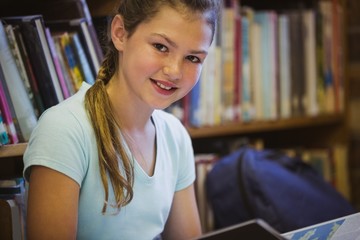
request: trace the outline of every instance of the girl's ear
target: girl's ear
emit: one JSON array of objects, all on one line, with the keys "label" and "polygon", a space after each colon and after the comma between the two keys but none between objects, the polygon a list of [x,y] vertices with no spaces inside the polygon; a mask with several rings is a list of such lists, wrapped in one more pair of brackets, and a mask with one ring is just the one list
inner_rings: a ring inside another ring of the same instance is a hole
[{"label": "girl's ear", "polygon": [[111,38],[114,45],[117,50],[119,51],[123,50],[123,46],[126,38],[126,32],[122,16],[118,15],[116,15],[113,19],[111,25]]}]

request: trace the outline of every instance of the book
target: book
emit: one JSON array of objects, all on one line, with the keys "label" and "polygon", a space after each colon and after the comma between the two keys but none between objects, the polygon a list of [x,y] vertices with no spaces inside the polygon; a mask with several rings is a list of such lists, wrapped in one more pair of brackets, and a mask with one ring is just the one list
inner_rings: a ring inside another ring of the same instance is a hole
[{"label": "book", "polygon": [[0,225],[1,239],[6,240],[20,240],[24,239],[22,235],[21,222],[20,214],[20,210],[18,206],[15,201],[16,200],[10,199],[1,199],[0,197]]},{"label": "book", "polygon": [[48,40],[50,50],[54,63],[55,67],[59,80],[60,85],[64,98],[65,99],[71,96],[68,88],[66,84],[64,74],[61,67],[59,58],[58,53],[55,46],[54,40],[51,34],[51,30],[49,28],[45,28],[45,32]]},{"label": "book", "polygon": [[235,239],[262,240],[260,239],[267,240],[286,240],[283,236],[264,221],[260,219],[254,219],[228,227],[222,229],[207,233],[200,237],[194,239],[203,240],[218,240],[231,239]]},{"label": "book", "polygon": [[261,83],[261,88],[255,90],[258,91],[261,89],[259,94],[262,94],[262,120],[267,120],[276,119],[277,115],[276,106],[276,98],[277,94],[276,89],[276,64],[276,49],[275,45],[276,39],[276,31],[275,27],[277,15],[274,11],[263,10],[261,11],[256,11],[254,15],[254,20],[257,24],[261,26],[261,32],[260,45],[257,45],[257,48],[260,48],[261,65],[257,65],[261,70],[262,74]]},{"label": "book", "polygon": [[19,26],[13,26],[13,30],[15,35],[16,40],[18,44],[20,53],[22,58],[24,62],[24,66],[28,77],[36,107],[34,110],[37,117],[39,117],[45,110],[44,104],[42,99],[41,96],[36,78],[33,70],[33,66],[31,64],[27,49],[26,49],[23,37],[21,32]]},{"label": "book", "polygon": [[344,50],[343,52],[344,41],[343,37],[345,34],[342,26],[344,26],[343,17],[344,19],[343,12],[343,8],[338,0],[332,0],[332,13],[333,17],[332,26],[333,42],[332,47],[333,55],[332,64],[334,79],[334,104],[335,104],[334,108],[335,112],[342,112],[344,108],[344,90],[343,86],[344,70]]},{"label": "book", "polygon": [[99,40],[95,40],[91,37],[91,33],[89,27],[89,26],[85,18],[75,18],[77,19],[63,20],[58,20],[46,21],[45,24],[48,27],[55,33],[57,32],[61,33],[66,32],[70,33],[71,32],[76,32],[82,46],[87,59],[88,59],[93,77],[97,76],[97,73],[100,67],[100,59],[97,53],[96,46]]},{"label": "book", "polygon": [[94,43],[94,50],[100,62],[101,62],[103,58],[103,54],[98,40],[97,34],[92,21],[92,17],[89,9],[86,0],[68,0],[64,1],[60,0],[51,0],[53,1],[25,2],[21,2],[21,8],[19,8],[19,3],[15,1],[7,1],[4,3],[2,3],[2,8],[0,8],[0,16],[27,15],[42,14],[44,18],[48,21],[63,19],[69,19],[84,18],[88,26],[89,32],[89,36]]},{"label": "book", "polygon": [[196,197],[199,209],[200,220],[202,227],[203,232],[211,232],[214,228],[214,219],[211,207],[207,200],[206,187],[206,179],[208,172],[212,169],[213,165],[216,161],[219,158],[217,154],[195,154],[196,174],[195,187]]},{"label": "book", "polygon": [[234,104],[235,72],[235,18],[236,10],[232,0],[224,0],[224,4],[221,13],[221,37],[222,59],[222,94],[221,92],[222,100],[222,122],[229,122],[234,121],[235,117]]},{"label": "book", "polygon": [[290,69],[291,63],[290,51],[289,16],[286,14],[280,14],[278,23],[279,29],[279,45],[281,46],[279,49],[279,99],[280,109],[279,118],[287,118],[291,117],[291,67]]},{"label": "book", "polygon": [[242,117],[242,98],[243,90],[242,92],[243,87],[242,70],[243,72],[242,64],[243,66],[242,59],[243,44],[242,40],[243,40],[242,36],[243,32],[242,27],[242,23],[241,8],[238,0],[232,0],[232,6],[234,13],[234,70],[234,95],[233,110],[234,114],[233,119],[235,121],[241,121]]},{"label": "book", "polygon": [[71,37],[73,47],[75,51],[75,55],[76,55],[80,65],[84,78],[85,81],[91,85],[94,84],[95,80],[95,78],[91,70],[89,62],[86,56],[84,48],[81,43],[78,33],[73,33],[69,36]]},{"label": "book", "polygon": [[306,115],[311,116],[319,115],[317,114],[319,113],[316,92],[317,94],[317,86],[316,79],[317,75],[316,62],[316,32],[315,25],[316,27],[315,18],[315,10],[311,9],[312,10],[304,10],[302,14],[303,29],[304,33],[303,32],[304,40],[303,42],[304,46],[304,55],[305,85],[306,86],[305,93],[305,111]]},{"label": "book", "polygon": [[263,101],[264,97],[262,93],[263,84],[262,83],[263,74],[264,74],[262,70],[261,51],[260,47],[259,47],[261,43],[262,35],[261,25],[255,22],[250,25],[250,42],[253,42],[250,46],[250,74],[253,82],[251,91],[254,93],[253,101],[254,107],[254,113],[255,111],[254,118],[256,120],[263,120],[264,118]]},{"label": "book", "polygon": [[69,92],[69,94],[70,96],[74,94],[76,91],[75,87],[73,83],[70,70],[67,64],[66,59],[64,55],[62,47],[61,42],[55,39],[53,35],[52,35],[54,43],[55,50],[57,55],[59,64],[62,72],[63,73],[64,81]]},{"label": "book", "polygon": [[30,15],[28,16],[18,16],[3,18],[7,23],[19,26],[23,36],[25,45],[33,68],[41,95],[45,108],[48,108],[55,105],[64,99],[62,93],[59,81],[53,61],[45,34],[45,29],[42,15]]},{"label": "book", "polygon": [[8,97],[7,89],[5,89],[3,85],[5,81],[4,75],[0,64],[0,110],[2,113],[3,117],[3,121],[11,144],[14,144],[19,142],[19,140],[15,124],[13,120],[13,114],[10,108],[9,99],[10,101],[9,95]]},{"label": "book", "polygon": [[304,48],[303,39],[304,37],[302,19],[302,9],[294,9],[296,10],[291,10],[287,13],[289,17],[290,31],[290,42],[291,60],[290,58],[291,66],[291,113],[292,117],[304,116],[305,112],[305,104],[304,106],[305,98],[305,92],[306,86],[304,70]]},{"label": "book", "polygon": [[242,30],[241,34],[242,38],[242,78],[241,76],[242,81],[241,108],[241,116],[243,122],[247,122],[253,119],[252,99],[250,67],[250,39],[250,25],[252,20],[250,15],[249,17],[245,12],[241,18]]},{"label": "book", "polygon": [[[20,52],[20,48],[16,38],[15,35],[14,27],[10,24],[4,26],[7,36],[10,48],[12,53],[20,75],[26,89],[26,91],[36,113],[38,112],[36,104],[30,83],[30,81],[27,73],[25,67],[23,56]],[[39,115],[37,114],[37,118]]]},{"label": "book", "polygon": [[[24,178],[13,178],[7,179],[0,180],[0,217],[0,221],[4,221],[7,226],[3,230],[12,235],[12,239],[26,239],[25,235],[26,217],[26,211],[25,182]],[[0,232],[3,233],[1,230],[1,225],[0,228]],[[1,218],[1,217],[5,216],[2,220]],[[1,239],[3,239],[2,236],[1,234]]]},{"label": "book", "polygon": [[27,93],[19,72],[16,65],[14,58],[11,52],[9,44],[7,40],[5,30],[3,25],[0,21],[0,65],[4,74],[5,80],[14,109],[19,126],[21,130],[21,135],[25,141],[28,141],[31,133],[35,126],[37,122],[37,118]]},{"label": "book", "polygon": [[291,240],[306,239],[316,239],[339,240],[352,240],[359,239],[360,233],[360,213],[357,213],[345,216],[328,221],[314,225],[313,225],[293,231],[281,234],[287,239]]},{"label": "book", "polygon": [[84,80],[84,78],[81,72],[80,68],[80,64],[77,58],[76,58],[74,50],[72,46],[70,37],[68,32],[65,32],[59,35],[55,36],[54,37],[54,41],[58,41],[60,43],[62,50],[63,55],[69,69],[71,78],[76,92],[77,91],[78,91],[82,84]]},{"label": "book", "polygon": [[325,112],[330,113],[335,112],[335,103],[334,80],[332,60],[334,54],[333,49],[333,22],[332,1],[319,1],[319,9],[321,16],[322,32],[323,50],[322,54],[323,62],[323,66],[322,73],[324,78],[325,94]]},{"label": "book", "polygon": [[3,115],[1,111],[0,112],[0,146],[7,144],[10,142],[9,137],[6,130],[5,124],[4,124],[2,115]]}]

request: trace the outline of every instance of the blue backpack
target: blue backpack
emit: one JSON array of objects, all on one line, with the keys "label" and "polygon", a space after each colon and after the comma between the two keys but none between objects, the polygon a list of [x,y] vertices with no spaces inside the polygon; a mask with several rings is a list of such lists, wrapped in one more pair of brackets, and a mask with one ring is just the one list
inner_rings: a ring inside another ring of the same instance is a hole
[{"label": "blue backpack", "polygon": [[207,175],[206,184],[207,197],[214,214],[215,229],[226,227],[252,219],[259,218],[264,220],[279,232],[286,232],[354,213],[356,212],[349,202],[332,187],[317,171],[297,157],[290,157],[280,151],[272,150],[256,150],[250,147],[243,147],[217,161],[212,169]]}]

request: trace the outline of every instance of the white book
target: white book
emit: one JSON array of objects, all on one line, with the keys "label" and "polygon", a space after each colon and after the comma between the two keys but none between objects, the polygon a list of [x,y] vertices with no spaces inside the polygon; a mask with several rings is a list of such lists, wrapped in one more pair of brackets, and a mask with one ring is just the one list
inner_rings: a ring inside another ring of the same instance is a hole
[{"label": "white book", "polygon": [[252,43],[250,46],[250,64],[251,68],[250,68],[253,85],[252,84],[254,96],[255,116],[255,120],[262,120],[264,115],[263,111],[262,78],[263,72],[262,74],[261,51],[260,47],[261,45],[261,40],[262,36],[261,31],[261,26],[254,22],[250,27],[250,42]]},{"label": "white book", "polygon": [[0,64],[2,68],[5,78],[6,83],[9,90],[10,97],[14,107],[17,120],[18,120],[22,135],[25,141],[28,141],[31,133],[37,123],[37,119],[35,114],[34,109],[29,98],[27,94],[26,89],[22,80],[13,56],[10,49],[9,44],[7,40],[6,35],[3,24],[0,22]]},{"label": "white book", "polygon": [[289,24],[289,17],[285,14],[279,16],[279,46],[281,46],[279,49],[279,74],[280,94],[279,92],[280,98],[280,118],[289,118],[291,115],[291,68],[290,47]]},{"label": "white book", "polygon": [[316,49],[315,14],[314,10],[304,10],[302,17],[304,33],[304,58],[306,89],[305,96],[305,103],[304,103],[306,114],[312,116],[317,115],[319,111],[317,101],[317,83],[316,60]]}]

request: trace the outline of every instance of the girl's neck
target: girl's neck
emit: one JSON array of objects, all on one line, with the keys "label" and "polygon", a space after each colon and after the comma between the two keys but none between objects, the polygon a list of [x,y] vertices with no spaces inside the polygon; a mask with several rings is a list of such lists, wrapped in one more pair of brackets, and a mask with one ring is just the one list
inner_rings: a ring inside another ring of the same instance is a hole
[{"label": "girl's neck", "polygon": [[151,115],[153,110],[146,107],[134,96],[128,91],[126,87],[120,86],[120,81],[112,78],[106,86],[108,95],[114,111],[114,115],[117,120],[121,125],[122,129],[126,130],[130,133],[131,132],[140,132],[145,131],[151,124]]}]

